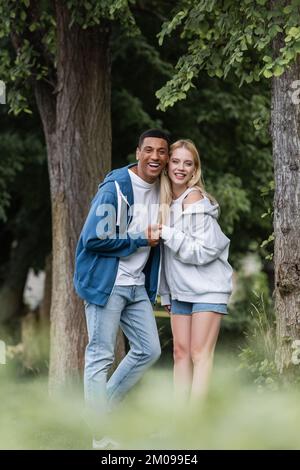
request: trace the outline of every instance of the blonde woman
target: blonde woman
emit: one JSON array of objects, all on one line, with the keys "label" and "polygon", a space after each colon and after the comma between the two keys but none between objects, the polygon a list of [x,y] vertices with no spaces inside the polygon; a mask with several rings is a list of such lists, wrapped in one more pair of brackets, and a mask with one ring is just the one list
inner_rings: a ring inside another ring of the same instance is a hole
[{"label": "blonde woman", "polygon": [[228,254],[230,241],[223,233],[217,221],[219,213],[219,205],[213,197],[206,192],[203,184],[199,154],[194,144],[188,140],[179,140],[171,146],[168,166],[161,176],[161,236],[163,244],[163,252],[160,287],[161,303],[170,314],[174,348],[174,382],[176,397],[198,399],[206,396],[213,359],[213,355],[219,332],[222,317],[227,314],[227,304],[232,288],[232,269],[228,261]]}]

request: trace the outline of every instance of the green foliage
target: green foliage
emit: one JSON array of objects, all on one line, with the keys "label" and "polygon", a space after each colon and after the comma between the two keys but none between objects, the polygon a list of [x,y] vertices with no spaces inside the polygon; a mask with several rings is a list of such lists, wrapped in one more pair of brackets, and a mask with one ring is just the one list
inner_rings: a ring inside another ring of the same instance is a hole
[{"label": "green foliage", "polygon": [[239,355],[241,363],[239,368],[245,369],[258,387],[259,390],[264,389],[277,390],[280,384],[281,379],[275,363],[276,341],[275,313],[268,299],[261,291],[260,295],[256,294],[256,301],[252,305],[251,312],[252,320],[249,324],[246,331],[246,346],[241,351]]},{"label": "green foliage", "polygon": [[[273,260],[274,245],[273,243],[275,238],[274,236],[274,232],[272,232],[267,239],[263,240],[260,246],[263,250],[262,250],[266,260]],[[273,199],[274,195],[274,188],[275,184],[273,179],[266,186],[261,189],[261,196],[268,200]],[[267,218],[272,221],[273,219],[274,212],[273,207],[269,201],[267,204],[267,210],[261,216],[261,218]]]},{"label": "green foliage", "polygon": [[[266,274],[262,270],[262,264],[257,253],[248,253],[239,263],[234,274],[234,278],[233,283],[234,287],[234,291],[230,299],[229,308],[230,315],[224,319],[224,328],[241,335],[248,331],[252,331],[257,329],[257,320],[262,325],[266,318],[272,317],[273,313],[273,307]],[[264,317],[263,319],[257,305],[262,306]],[[264,338],[263,334],[259,339]]]},{"label": "green foliage", "polygon": [[[242,371],[237,371],[236,362],[224,353],[216,357],[211,390],[208,398],[205,403],[182,404],[175,401],[172,384],[172,372],[170,368],[152,368],[114,413],[110,413],[107,419],[102,419],[100,425],[102,431],[120,443],[120,449],[230,449],[299,449],[300,441],[298,429],[300,417],[299,388],[275,391],[266,388],[263,393],[258,393],[255,387],[244,381]],[[1,415],[0,444],[1,449],[37,449],[41,450],[62,449],[91,449],[92,437],[91,430],[87,423],[89,416],[84,408],[82,389],[75,385],[58,396],[49,398],[46,379],[21,379],[15,375],[10,365],[0,367],[0,411]],[[96,459],[108,458],[106,452],[100,452]],[[91,417],[92,424],[96,421],[96,417]],[[234,423],[228,432],[229,423]]]},{"label": "green foliage", "polygon": [[274,360],[266,359],[258,359],[255,351],[249,347],[243,349],[239,356],[241,360],[240,368],[248,371],[251,375],[255,384],[256,384],[259,390],[268,389],[273,391],[278,390],[278,372]]},{"label": "green foliage", "polygon": [[[39,120],[36,112],[30,116],[24,114],[16,118],[5,113],[5,106],[0,106],[0,113],[1,122],[0,141],[0,233],[1,244],[2,248],[0,260],[0,285],[7,280],[8,273],[11,273],[10,264],[14,251],[14,247],[25,242],[27,246],[34,246],[34,252],[31,257],[31,267],[35,269],[43,269],[45,256],[51,250],[51,216],[48,173],[47,168],[46,152]],[[14,283],[14,278],[8,280]],[[35,240],[31,244],[29,240]],[[15,326],[14,331],[18,331]]]},{"label": "green foliage", "polygon": [[[126,61],[131,68],[133,73],[136,66],[136,59],[140,67],[144,68],[145,67],[150,68],[155,72],[164,77],[170,78],[173,72],[173,68],[171,64],[161,56],[160,52],[155,45],[151,43],[151,39],[145,35],[145,27],[144,31],[135,36],[128,36],[124,31],[115,29],[113,32],[112,43],[112,55],[113,61],[122,60]],[[128,60],[128,54],[131,54],[131,58],[130,63]]]},{"label": "green foliage", "polygon": [[298,369],[299,365],[300,340],[295,340],[292,342],[290,337],[285,338],[290,347],[291,357],[291,362],[288,368],[282,373],[279,372],[276,365],[276,350],[277,346],[276,333],[276,325],[274,309],[270,305],[263,294],[257,297],[256,302],[252,304],[251,314],[253,319],[249,324],[246,331],[246,345],[241,348],[239,369],[246,371],[252,381],[253,380],[259,391],[274,390],[289,388],[293,385],[299,387],[300,382]]},{"label": "green foliage", "polygon": [[[270,243],[274,241],[275,237],[273,232],[268,238],[268,239],[263,241],[260,246],[261,246],[261,248],[265,247],[270,244]],[[267,256],[266,255],[266,259],[272,259],[272,254],[271,254]]]},{"label": "green foliage", "polygon": [[7,210],[9,207],[12,196],[15,192],[15,188],[14,186],[16,179],[26,165],[41,164],[46,161],[43,146],[33,133],[29,133],[25,136],[15,130],[10,132],[5,130],[0,133],[0,152],[1,156],[0,163],[0,221],[7,221]]},{"label": "green foliage", "polygon": [[143,105],[140,99],[130,94],[127,90],[123,89],[115,92],[114,97],[114,112],[119,113],[122,117],[122,121],[120,124],[120,129],[121,131],[139,128],[141,133],[144,128],[161,127],[163,123],[158,119],[154,119],[143,109]]},{"label": "green foliage", "polygon": [[234,230],[240,220],[241,214],[250,213],[250,202],[248,198],[247,192],[242,186],[242,182],[240,177],[225,173],[218,177],[216,184],[212,185],[214,197],[222,204],[220,205],[226,209],[223,212],[221,208],[220,223],[227,234],[232,234]]},{"label": "green foliage", "polygon": [[23,147],[23,143],[18,135],[12,135],[8,133],[1,134],[0,149],[1,158],[0,161],[0,221],[5,222],[7,219],[6,210],[9,206],[11,197],[10,186],[13,182],[17,173],[22,170],[24,161]]},{"label": "green foliage", "polygon": [[[3,0],[0,4],[0,77],[7,85],[7,102],[12,113],[17,115],[22,112],[31,113],[31,108],[28,99],[31,87],[35,80],[45,80],[54,90],[56,85],[56,66],[57,44],[56,18],[53,2],[45,1],[35,3],[34,8],[29,0],[17,2],[13,0]],[[110,0],[102,1],[92,0],[83,2],[78,0],[68,0],[67,5],[70,12],[70,29],[75,23],[84,29],[94,27],[109,28],[109,22],[115,22],[120,24],[128,35],[136,35],[140,33],[129,6],[134,4],[135,0]]]},{"label": "green foliage", "polygon": [[193,90],[185,102],[176,104],[176,108],[170,108],[165,114],[171,117],[169,125],[173,132],[174,138],[189,137],[195,142],[199,150],[202,164],[202,169],[207,190],[215,196],[221,207],[221,216],[220,221],[223,229],[231,235],[231,252],[240,256],[248,250],[252,240],[264,240],[272,230],[272,218],[261,218],[262,214],[272,205],[272,192],[265,193],[260,197],[261,192],[273,177],[273,167],[270,138],[268,133],[270,97],[268,84],[250,84],[240,88],[235,84],[233,79],[228,79],[225,83],[217,79],[212,79],[202,74],[197,83],[197,90]]},{"label": "green foliage", "polygon": [[34,81],[45,79],[54,86],[53,79],[53,71],[55,66],[56,44],[56,25],[50,2],[46,2],[40,3],[34,10],[29,1],[14,2],[13,0],[3,0],[0,6],[0,75],[7,85],[7,101],[11,112],[16,115],[22,112],[31,113],[31,108],[28,100],[30,88]]},{"label": "green foliage", "polygon": [[[221,203],[221,222],[224,230],[232,235],[232,251],[245,250],[253,239],[261,234],[262,241],[270,229],[271,221],[260,217],[264,210],[263,204],[257,197],[257,193],[272,177],[272,164],[269,138],[267,134],[269,90],[249,84],[241,91],[231,79],[223,86],[219,80],[202,76],[189,99],[173,112],[163,113],[155,110],[155,91],[166,79],[172,78],[172,63],[178,53],[184,53],[184,42],[170,42],[167,50],[157,49],[156,34],[161,28],[161,19],[169,14],[170,5],[153,1],[153,13],[148,14],[147,5],[130,2],[88,2],[70,1],[71,21],[90,27],[107,27],[109,21],[113,23],[112,46],[113,65],[112,78],[113,159],[114,165],[124,164],[125,157],[131,155],[135,148],[133,141],[145,127],[161,127],[170,131],[174,140],[178,137],[191,137],[200,149],[204,176],[207,188]],[[11,8],[3,13],[2,22],[15,9],[13,16],[8,22],[7,31],[13,27],[18,33],[19,59],[14,60],[14,54],[6,37],[4,37],[0,69],[9,73],[5,79],[7,83],[9,105],[16,114],[25,111],[30,112],[32,99],[30,88],[33,79],[47,80],[55,88],[56,25],[54,12],[49,2],[43,2],[43,9],[32,18],[29,3],[20,3],[17,9],[8,0],[2,4]],[[134,11],[136,23],[140,34],[128,36],[128,30],[121,25],[121,17],[126,9]],[[240,237],[239,225],[245,227],[245,235]],[[193,29],[199,18],[195,17],[195,22],[189,24]],[[178,19],[183,22],[187,19],[179,15]],[[186,1],[187,8],[192,3]],[[13,74],[14,82],[9,79]],[[211,8],[207,2],[206,9]]]},{"label": "green foliage", "polygon": [[70,28],[75,22],[85,29],[89,27],[103,25],[103,20],[114,21],[119,21],[121,25],[125,28],[126,32],[131,35],[135,35],[139,33],[139,30],[136,25],[135,19],[130,9],[130,6],[135,4],[137,0],[100,0],[91,0],[87,1],[75,0],[68,0],[67,5],[71,13],[71,17]]},{"label": "green foliage", "polygon": [[[179,102],[175,108],[170,108],[164,113],[155,110],[156,102],[154,95],[157,85],[165,80],[165,72],[169,73],[170,62],[178,51],[178,43],[169,43],[167,50],[161,50],[158,61],[155,40],[150,35],[160,26],[143,18],[143,24],[138,17],[138,23],[143,32],[143,42],[149,42],[149,54],[145,55],[139,43],[139,38],[127,38],[123,35],[114,36],[113,47],[113,91],[112,95],[113,125],[113,166],[126,164],[125,156],[135,159],[134,153],[137,136],[148,126],[157,125],[169,131],[173,142],[178,138],[191,138],[196,144],[200,152],[203,174],[207,190],[215,196],[221,207],[221,216],[220,221],[223,229],[231,235],[231,254],[236,258],[249,249],[250,242],[256,239],[263,240],[272,229],[272,221],[268,218],[260,218],[271,201],[271,195],[259,198],[260,189],[265,187],[273,176],[270,138],[268,133],[270,93],[268,84],[247,84],[240,89],[231,77],[225,82],[207,77],[204,73],[198,80],[197,86],[184,102]],[[127,61],[130,54],[131,60]]]},{"label": "green foliage", "polygon": [[[178,101],[186,98],[187,92],[195,86],[194,82],[201,70],[205,70],[210,77],[226,78],[231,72],[239,78],[240,84],[258,81],[263,77],[268,78],[281,75],[296,58],[300,50],[300,20],[299,5],[297,1],[292,1],[288,6],[284,0],[276,2],[275,6],[266,1],[254,1],[244,0],[239,2],[228,0],[224,2],[188,0],[178,2],[173,12],[171,19],[165,22],[158,36],[160,44],[180,26],[181,38],[187,42],[187,51],[178,60],[174,76],[156,93],[160,101],[159,108],[164,110]],[[281,44],[279,54],[275,58],[272,46],[274,40],[280,40]]]},{"label": "green foliage", "polygon": [[6,352],[7,361],[13,364],[15,369],[16,374],[24,377],[37,376],[47,374],[49,369],[49,358],[50,336],[50,325],[44,320],[38,319],[37,313],[30,313],[22,318],[22,334],[21,336],[22,342],[14,345],[7,345]]}]

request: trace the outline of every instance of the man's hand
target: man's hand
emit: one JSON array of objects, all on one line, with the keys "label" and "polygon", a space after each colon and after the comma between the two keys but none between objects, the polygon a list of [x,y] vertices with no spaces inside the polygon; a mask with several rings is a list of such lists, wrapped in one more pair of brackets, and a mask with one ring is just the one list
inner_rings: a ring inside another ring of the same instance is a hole
[{"label": "man's hand", "polygon": [[169,315],[171,312],[171,305],[164,305],[165,312],[166,311]]},{"label": "man's hand", "polygon": [[161,236],[161,232],[162,228],[161,224],[154,224],[148,226],[145,232],[146,233],[146,237],[148,240],[148,244],[152,247],[154,247],[158,245],[159,244],[159,240]]}]

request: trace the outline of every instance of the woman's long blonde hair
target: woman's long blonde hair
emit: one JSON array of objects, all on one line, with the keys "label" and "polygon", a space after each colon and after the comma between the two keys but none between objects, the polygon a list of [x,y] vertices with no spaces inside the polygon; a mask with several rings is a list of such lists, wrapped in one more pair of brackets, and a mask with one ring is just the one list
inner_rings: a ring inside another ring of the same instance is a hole
[{"label": "woman's long blonde hair", "polygon": [[[184,148],[188,150],[191,154],[194,160],[195,168],[194,175],[188,183],[188,187],[192,187],[196,186],[200,189],[202,194],[208,198],[213,205],[217,203],[216,199],[208,193],[205,189],[204,182],[202,176],[200,156],[195,145],[191,140],[185,139],[180,139],[171,145],[170,150],[170,158],[175,150],[179,148]],[[165,224],[168,218],[171,202],[172,204],[172,187],[170,179],[167,173],[167,167],[163,171],[160,178],[160,204],[159,223]]]}]

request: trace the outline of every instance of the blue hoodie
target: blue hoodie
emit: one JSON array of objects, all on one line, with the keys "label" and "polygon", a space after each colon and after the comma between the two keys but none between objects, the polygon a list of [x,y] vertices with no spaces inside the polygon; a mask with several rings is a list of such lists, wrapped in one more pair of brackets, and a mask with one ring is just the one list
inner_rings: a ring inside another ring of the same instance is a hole
[{"label": "blue hoodie", "polygon": [[[91,207],[80,236],[76,250],[74,281],[75,290],[80,297],[90,303],[105,306],[112,291],[116,278],[120,257],[125,257],[134,253],[138,248],[149,245],[144,233],[131,235],[126,230],[132,219],[130,208],[134,203],[133,189],[128,169],[136,164],[132,164],[121,168],[111,171],[100,185],[96,194],[91,203]],[[155,302],[158,285],[158,276],[160,261],[160,245],[150,249],[150,255],[143,271],[145,275],[145,286],[151,302]],[[111,224],[105,224],[107,217],[106,204],[111,206],[115,211],[115,216],[110,220]]]}]

